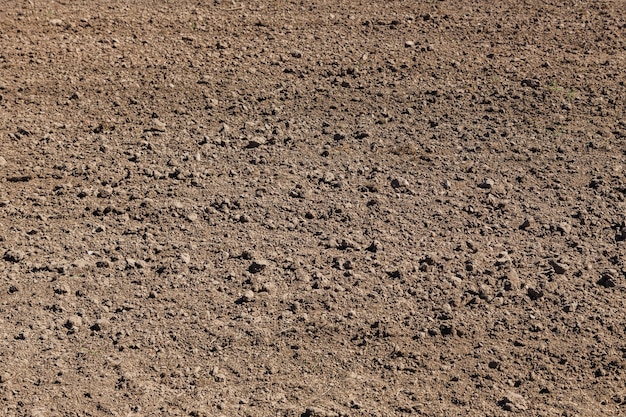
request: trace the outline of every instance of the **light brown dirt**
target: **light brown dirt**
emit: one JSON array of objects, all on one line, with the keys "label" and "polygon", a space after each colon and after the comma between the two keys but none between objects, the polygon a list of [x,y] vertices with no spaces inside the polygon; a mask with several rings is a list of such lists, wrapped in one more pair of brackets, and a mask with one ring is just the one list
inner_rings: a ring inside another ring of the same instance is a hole
[{"label": "light brown dirt", "polygon": [[263,1],[253,2],[9,0],[0,5],[0,411],[3,416],[522,416],[617,416],[626,414],[626,216],[625,195],[626,1]]}]

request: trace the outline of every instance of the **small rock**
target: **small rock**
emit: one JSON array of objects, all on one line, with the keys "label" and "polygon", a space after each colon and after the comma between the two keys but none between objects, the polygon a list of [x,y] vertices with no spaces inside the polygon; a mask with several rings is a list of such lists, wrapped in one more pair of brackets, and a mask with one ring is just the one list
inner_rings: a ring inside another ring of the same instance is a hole
[{"label": "small rock", "polygon": [[539,80],[535,79],[525,79],[521,81],[521,85],[525,87],[529,87],[535,89],[539,88],[540,87],[540,83]]},{"label": "small rock", "polygon": [[571,230],[572,226],[568,223],[566,222],[562,222],[557,225],[557,231],[558,231],[562,234],[569,234]]},{"label": "small rock", "polygon": [[248,149],[256,148],[266,144],[267,140],[263,137],[259,136],[257,136],[250,139],[245,147]]},{"label": "small rock", "polygon": [[243,294],[242,298],[241,298],[243,302],[250,302],[254,300],[255,296],[254,292],[250,290],[248,290]]},{"label": "small rock", "polygon": [[396,178],[391,181],[391,185],[394,189],[403,188],[408,188],[410,184],[409,183],[405,178],[399,177],[397,178]]},{"label": "small rock", "polygon": [[106,187],[99,190],[98,189],[97,197],[100,198],[110,198],[112,195],[113,191],[111,187]]},{"label": "small rock", "polygon": [[179,258],[181,261],[182,262],[186,264],[190,263],[191,259],[190,254],[186,253],[181,253],[180,255],[179,253]]},{"label": "small rock", "polygon": [[331,172],[325,172],[321,180],[322,180],[322,182],[329,184],[333,182],[336,178],[334,174]]},{"label": "small rock", "polygon": [[0,156],[0,166],[6,165],[7,163],[6,159],[4,157]]},{"label": "small rock", "polygon": [[337,413],[320,408],[311,406],[311,407],[306,408],[305,412],[300,415],[303,417],[337,417],[338,415]]},{"label": "small rock", "polygon": [[258,273],[266,269],[269,264],[270,263],[266,260],[262,259],[258,260],[253,261],[251,265],[249,266],[248,271],[252,273]]},{"label": "small rock", "polygon": [[108,323],[107,320],[103,319],[98,319],[91,327],[90,325],[90,330],[96,332],[101,331],[105,328],[107,323]]},{"label": "small rock", "polygon": [[382,245],[379,241],[375,240],[366,248],[367,251],[375,253],[382,249]]},{"label": "small rock", "polygon": [[564,311],[567,312],[575,312],[577,308],[578,304],[576,301],[574,301],[570,303],[565,305],[564,307]]},{"label": "small rock", "polygon": [[521,285],[519,275],[516,269],[512,268],[505,274],[504,278],[505,280],[504,284],[504,288],[505,290],[510,291],[519,289]]},{"label": "small rock", "polygon": [[166,130],[166,124],[158,119],[153,119],[151,127],[152,128],[148,129],[154,132],[165,132]]},{"label": "small rock", "polygon": [[69,329],[76,329],[82,326],[83,322],[83,318],[77,315],[72,315],[74,316],[69,317],[65,324],[65,327]]},{"label": "small rock", "polygon": [[529,287],[527,290],[527,294],[530,299],[534,301],[544,296],[544,292],[542,290]]},{"label": "small rock", "polygon": [[25,253],[19,250],[8,249],[5,253],[3,257],[5,261],[13,263],[17,263],[21,261],[26,257]]},{"label": "small rock", "polygon": [[49,22],[51,25],[56,26],[62,26],[64,24],[63,20],[59,19],[50,19]]},{"label": "small rock", "polygon": [[564,274],[566,273],[568,269],[568,265],[565,264],[551,259],[549,262],[550,266],[554,269],[555,273],[560,274]]},{"label": "small rock", "polygon": [[344,238],[346,239],[342,239],[340,243],[338,244],[337,248],[341,250],[345,250],[350,249],[357,250],[357,251],[361,249],[360,245],[354,241],[348,238]]},{"label": "small rock", "polygon": [[479,188],[486,189],[490,189],[495,185],[495,181],[493,179],[489,178],[485,178],[478,186]]},{"label": "small rock", "polygon": [[530,218],[526,218],[523,222],[519,227],[519,229],[524,230],[528,229],[532,224],[533,220]]},{"label": "small rock", "polygon": [[617,281],[618,273],[616,270],[612,269],[608,269],[602,273],[601,278],[596,283],[606,288],[611,288],[616,286],[617,285]]},{"label": "small rock", "polygon": [[527,406],[526,401],[520,394],[510,392],[498,403],[504,410],[514,412],[518,412],[527,410]]},{"label": "small rock", "polygon": [[4,384],[8,382],[11,378],[11,375],[7,372],[2,372],[4,373],[0,373],[0,384]]},{"label": "small rock", "polygon": [[415,42],[413,41],[408,40],[407,42],[406,40],[404,46],[407,48],[411,48],[415,46]]},{"label": "small rock", "polygon": [[62,283],[54,288],[54,293],[58,295],[63,295],[68,294],[71,290],[71,289],[67,283]]}]

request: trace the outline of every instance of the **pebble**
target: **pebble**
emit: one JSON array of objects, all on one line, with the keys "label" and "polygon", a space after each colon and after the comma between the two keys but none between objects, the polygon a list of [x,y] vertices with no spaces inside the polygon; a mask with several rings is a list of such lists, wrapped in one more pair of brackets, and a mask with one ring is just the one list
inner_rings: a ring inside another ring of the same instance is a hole
[{"label": "pebble", "polygon": [[94,331],[95,332],[101,331],[105,328],[108,323],[109,322],[105,319],[98,319],[91,327],[90,325],[90,330]]},{"label": "pebble", "polygon": [[10,249],[5,252],[3,258],[5,261],[13,263],[17,263],[21,261],[25,258],[26,254],[23,252],[19,250]]},{"label": "pebble", "polygon": [[267,140],[263,137],[259,136],[257,136],[250,139],[247,144],[246,147],[248,149],[256,148],[266,144]]},{"label": "pebble", "polygon": [[165,132],[166,130],[166,124],[158,119],[153,119],[151,128],[150,130],[154,132]]},{"label": "pebble", "polygon": [[258,273],[266,269],[269,264],[268,260],[261,259],[260,260],[256,260],[252,262],[248,269],[249,272],[254,273]]},{"label": "pebble", "polygon": [[4,384],[8,382],[11,378],[11,376],[8,372],[4,372],[0,374],[0,384]]},{"label": "pebble", "polygon": [[526,401],[520,394],[509,392],[499,403],[504,410],[512,412],[519,412],[527,410],[527,406]]},{"label": "pebble", "polygon": [[394,189],[403,188],[407,188],[409,185],[409,181],[402,177],[397,177],[391,181],[391,185]]},{"label": "pebble", "polygon": [[83,322],[83,318],[77,315],[74,315],[69,317],[65,324],[65,327],[69,329],[76,329],[82,326]]},{"label": "pebble", "polygon": [[0,166],[6,165],[7,163],[6,159],[4,157],[0,156]]},{"label": "pebble", "polygon": [[574,301],[570,303],[565,305],[564,307],[564,311],[569,313],[574,312],[575,312],[578,306],[578,302]]},{"label": "pebble", "polygon": [[521,286],[519,275],[516,269],[512,268],[505,274],[505,282],[504,287],[506,291],[516,290],[520,288]]},{"label": "pebble", "polygon": [[479,188],[486,189],[490,189],[495,185],[495,181],[493,179],[489,178],[485,178],[478,186]]},{"label": "pebble", "polygon": [[111,187],[106,187],[99,190],[98,189],[97,197],[100,198],[110,198],[112,195],[113,191]]},{"label": "pebble", "polygon": [[382,249],[382,244],[378,240],[374,240],[366,249],[367,251],[375,253]]},{"label": "pebble", "polygon": [[317,407],[315,407],[311,406],[306,408],[305,412],[301,414],[302,416],[313,417],[337,417],[338,415],[337,413]]},{"label": "pebble", "polygon": [[406,40],[404,46],[407,48],[411,48],[415,46],[415,42],[413,41],[408,40],[407,42]]},{"label": "pebble", "polygon": [[531,226],[533,222],[534,221],[530,218],[526,218],[523,222],[519,227],[520,228],[518,229],[525,230]]},{"label": "pebble", "polygon": [[562,222],[557,225],[557,231],[561,232],[563,234],[569,234],[571,231],[572,225],[567,222]]},{"label": "pebble", "polygon": [[568,269],[568,265],[565,264],[551,259],[549,262],[550,266],[554,269],[555,273],[560,274],[564,274],[566,273]]},{"label": "pebble", "polygon": [[242,297],[242,301],[246,302],[250,302],[254,300],[255,296],[254,292],[251,290],[249,290],[245,292]]},{"label": "pebble", "polygon": [[611,288],[616,286],[617,285],[617,281],[618,273],[615,269],[607,269],[602,273],[601,278],[596,282],[600,285],[606,288]]}]

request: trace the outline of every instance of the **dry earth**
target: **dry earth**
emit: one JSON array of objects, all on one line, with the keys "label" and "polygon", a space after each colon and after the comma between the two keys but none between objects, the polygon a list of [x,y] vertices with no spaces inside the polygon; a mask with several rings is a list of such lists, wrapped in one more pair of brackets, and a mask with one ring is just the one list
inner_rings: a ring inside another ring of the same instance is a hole
[{"label": "dry earth", "polygon": [[626,416],[626,118],[626,2],[569,0],[441,1],[152,1],[6,0],[0,8],[0,416],[506,416]]}]

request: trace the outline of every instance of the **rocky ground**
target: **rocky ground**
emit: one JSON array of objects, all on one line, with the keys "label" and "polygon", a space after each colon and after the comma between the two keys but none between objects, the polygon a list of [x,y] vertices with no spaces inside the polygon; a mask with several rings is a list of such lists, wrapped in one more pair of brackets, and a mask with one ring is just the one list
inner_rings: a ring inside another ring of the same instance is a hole
[{"label": "rocky ground", "polygon": [[617,416],[626,414],[626,118],[626,1],[299,1],[275,0],[246,2],[10,0],[0,5],[0,414],[7,416],[399,416]]}]

